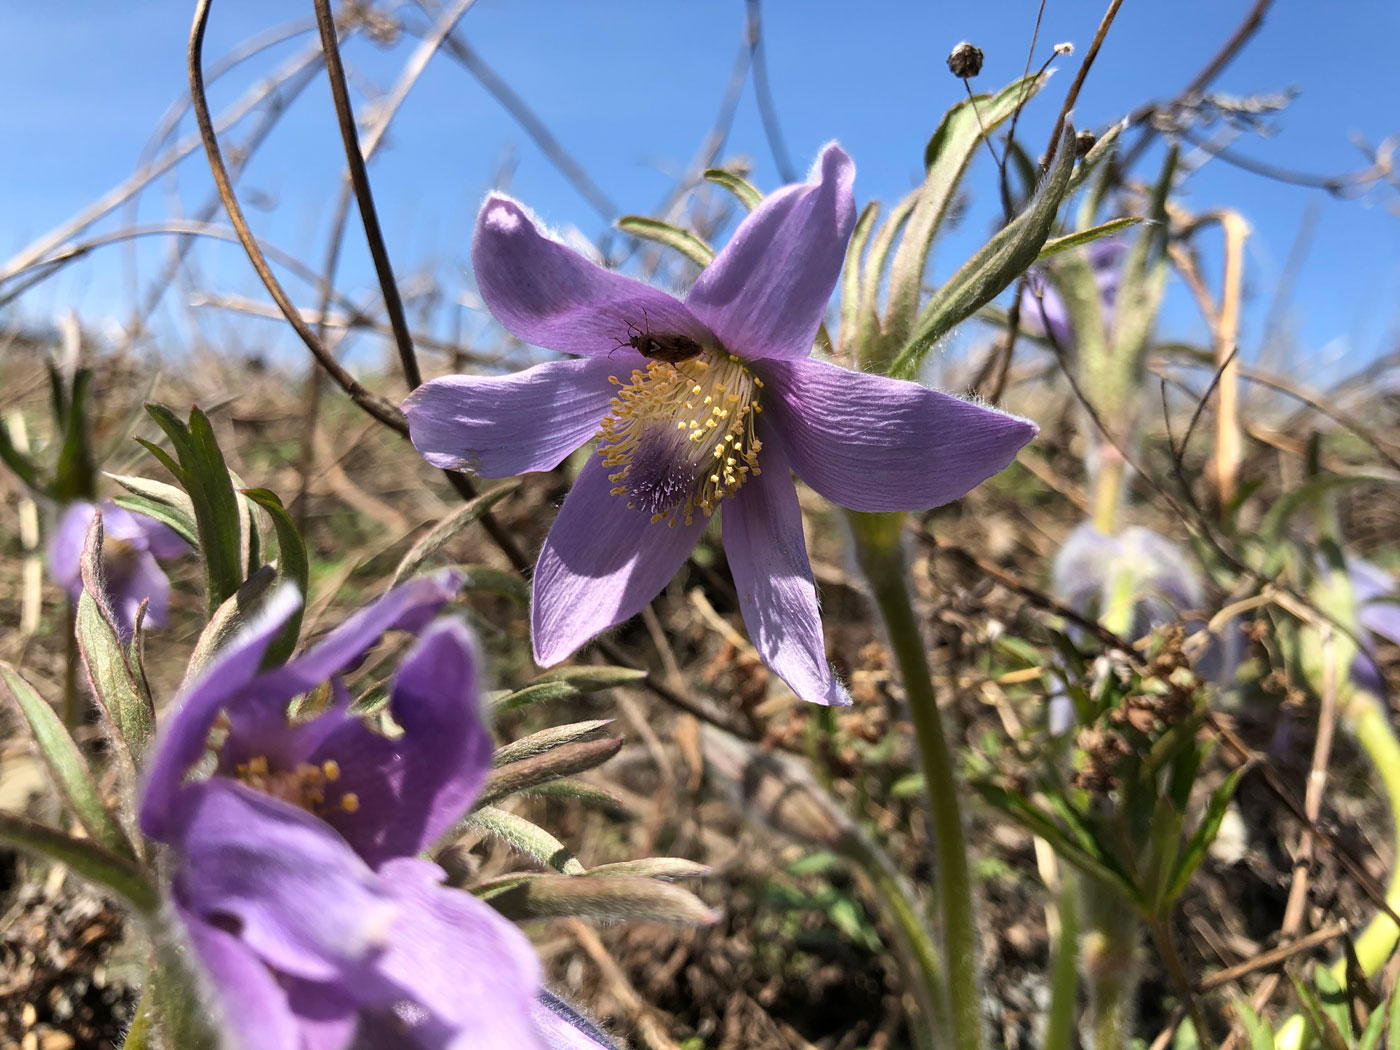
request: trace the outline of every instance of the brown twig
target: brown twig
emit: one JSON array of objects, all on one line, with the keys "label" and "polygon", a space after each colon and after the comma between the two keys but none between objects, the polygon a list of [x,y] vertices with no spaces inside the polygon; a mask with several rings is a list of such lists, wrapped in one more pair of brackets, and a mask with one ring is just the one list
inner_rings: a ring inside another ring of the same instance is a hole
[{"label": "brown twig", "polygon": [[1122,4],[1122,0],[1111,0],[1065,98],[1052,130],[1047,151],[1038,168],[1039,176],[1043,177],[1048,171],[1055,154],[1063,129],[1089,71]]},{"label": "brown twig", "polygon": [[407,423],[402,413],[396,406],[364,387],[339,364],[306,324],[271,270],[261,249],[248,224],[232,187],[209,111],[202,69],[202,49],[212,0],[198,0],[190,37],[187,57],[192,102],[201,138],[220,197],[248,257],[259,277],[291,326],[318,361],[357,405],[397,433],[407,436]]}]

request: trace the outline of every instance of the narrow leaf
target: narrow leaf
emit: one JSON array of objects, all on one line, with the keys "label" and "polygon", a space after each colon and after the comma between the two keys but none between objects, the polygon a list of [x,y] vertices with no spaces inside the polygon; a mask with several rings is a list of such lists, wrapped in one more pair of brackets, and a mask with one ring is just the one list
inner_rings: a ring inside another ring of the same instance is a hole
[{"label": "narrow leaf", "polygon": [[540,676],[536,681],[522,689],[500,695],[490,702],[494,717],[536,703],[571,699],[605,689],[635,683],[645,678],[647,673],[643,670],[613,666],[596,667],[569,667]]},{"label": "narrow leaf", "polygon": [[1212,794],[1200,824],[1190,838],[1182,852],[1172,879],[1166,900],[1168,904],[1182,894],[1216,837],[1240,780],[1249,767],[1242,766],[1232,772]]},{"label": "narrow leaf", "polygon": [[1127,216],[1113,219],[1099,225],[1067,235],[1047,240],[1037,256],[1037,261],[1041,261],[1067,250],[1085,245],[1104,237],[1115,234],[1145,221],[1141,216]]},{"label": "narrow leaf", "polygon": [[0,811],[0,839],[53,860],[64,864],[88,880],[112,890],[124,897],[137,911],[147,915],[153,915],[159,908],[159,895],[142,870],[128,857],[108,851],[91,840],[74,838],[60,831],[8,812]]},{"label": "narrow leaf", "polygon": [[1074,129],[1067,124],[1049,174],[1025,211],[1000,231],[937,290],[921,313],[913,334],[889,368],[888,375],[909,379],[916,375],[925,355],[942,336],[1002,291],[1034,262],[1054,222],[1074,165]]},{"label": "narrow leaf", "polygon": [[747,180],[725,169],[707,169],[703,174],[704,178],[730,191],[749,212],[753,211],[762,201],[762,194]]},{"label": "narrow leaf", "polygon": [[977,148],[988,134],[1037,93],[1049,78],[1045,73],[1018,79],[995,95],[976,96],[957,103],[945,115],[930,140],[925,152],[926,178],[892,264],[885,322],[886,335],[895,346],[903,343],[914,325],[929,251],[961,179]]},{"label": "narrow leaf", "polygon": [[878,202],[870,202],[861,212],[851,237],[842,273],[841,291],[840,322],[838,332],[839,348],[854,355],[856,351],[862,299],[862,265],[864,253],[880,209]]},{"label": "narrow leaf", "polygon": [[[309,562],[305,544],[291,517],[276,494],[266,489],[244,489],[243,495],[266,511],[272,519],[278,542],[278,556],[275,583],[290,582],[304,598],[308,594],[309,574]],[[289,658],[296,647],[302,622],[304,603],[295,612],[269,648],[266,663],[267,667],[279,665]]]},{"label": "narrow leaf", "polygon": [[669,857],[657,857],[605,864],[588,869],[588,874],[592,876],[640,876],[670,880],[699,877],[709,874],[711,870],[709,866],[683,858]]},{"label": "narrow leaf", "polygon": [[465,823],[467,827],[475,827],[498,838],[517,851],[532,857],[539,862],[568,875],[583,875],[585,868],[562,843],[548,832],[526,819],[493,807],[485,807],[474,812]]},{"label": "narrow leaf", "polygon": [[576,742],[553,748],[545,752],[500,765],[493,769],[477,800],[477,806],[490,804],[509,796],[546,783],[596,768],[615,756],[624,742],[622,736],[597,740]]},{"label": "narrow leaf", "polygon": [[136,476],[110,474],[106,475],[131,493],[131,497],[117,497],[116,502],[120,505],[137,512],[145,514],[168,525],[193,547],[198,545],[198,535],[193,504],[187,494],[176,486]]},{"label": "narrow leaf", "polygon": [[542,874],[524,878],[507,877],[503,884],[486,883],[474,887],[472,891],[507,917],[516,920],[546,917],[577,916],[616,921],[651,921],[707,925],[716,921],[719,915],[693,894],[670,883],[634,876],[592,877]]},{"label": "narrow leaf", "polygon": [[96,496],[96,470],[89,439],[88,401],[92,378],[90,370],[80,367],[74,375],[71,397],[63,421],[63,433],[54,474],[53,494],[60,503],[79,499],[94,500]]},{"label": "narrow leaf", "polygon": [[1276,1050],[1272,1031],[1258,1016],[1247,1001],[1240,999],[1234,1002],[1233,1007],[1243,1026],[1250,1041],[1250,1050]]},{"label": "narrow leaf", "polygon": [[0,421],[0,458],[29,489],[39,491],[41,487],[37,467],[29,457],[17,449],[12,440],[8,426]]},{"label": "narrow leaf", "polygon": [[610,719],[594,719],[545,729],[498,748],[494,754],[493,766],[498,768],[512,762],[542,754],[560,746],[574,742],[599,731],[611,723]]},{"label": "narrow leaf", "polygon": [[520,479],[511,479],[470,500],[437,524],[406,553],[394,573],[392,584],[396,584],[413,575],[457,533],[480,518],[504,497],[517,489],[520,484]]},{"label": "narrow leaf", "polygon": [[633,215],[619,218],[616,224],[622,231],[634,236],[670,247],[702,268],[708,265],[716,255],[714,249],[694,233],[657,219]]},{"label": "narrow leaf", "polygon": [[61,796],[92,839],[111,852],[130,858],[134,855],[124,832],[103,805],[100,792],[76,744],[52,708],[9,663],[0,662],[0,676],[24,720]]}]

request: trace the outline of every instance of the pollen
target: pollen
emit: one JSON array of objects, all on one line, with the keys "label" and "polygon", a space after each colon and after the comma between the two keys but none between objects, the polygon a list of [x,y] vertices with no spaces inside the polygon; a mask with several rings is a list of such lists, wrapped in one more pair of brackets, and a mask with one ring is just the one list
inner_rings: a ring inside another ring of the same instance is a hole
[{"label": "pollen", "polygon": [[611,493],[626,498],[629,507],[649,512],[654,523],[691,525],[697,513],[709,517],[722,499],[733,494],[751,477],[759,474],[758,457],[762,444],[755,432],[761,383],[735,355],[707,348],[700,356],[678,362],[649,361],[645,370],[633,370],[629,383],[613,378],[618,390],[601,425],[597,452],[610,469]]},{"label": "pollen", "polygon": [[[287,769],[274,768],[266,756],[252,756],[245,762],[236,765],[234,772],[237,779],[254,789],[318,815],[322,815],[328,807],[325,786],[340,779],[343,771],[336,760],[326,760],[319,765],[303,762]],[[334,800],[334,806],[346,813],[356,813],[360,807],[360,798],[354,792],[344,792]]]},{"label": "pollen", "polygon": [[347,792],[340,797],[339,804],[341,809],[347,813],[354,813],[358,811],[360,807],[360,801],[357,794],[351,792]]}]

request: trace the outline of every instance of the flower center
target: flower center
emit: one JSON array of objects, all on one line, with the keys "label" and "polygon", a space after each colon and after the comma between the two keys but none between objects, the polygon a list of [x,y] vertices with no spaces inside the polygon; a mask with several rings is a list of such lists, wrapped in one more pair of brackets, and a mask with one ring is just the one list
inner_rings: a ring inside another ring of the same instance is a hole
[{"label": "flower center", "polygon": [[[273,770],[265,756],[256,756],[236,766],[235,772],[237,779],[258,791],[318,815],[325,811],[327,785],[338,780],[341,774],[339,764],[330,759],[318,766],[302,762],[287,770]],[[342,812],[353,813],[359,809],[359,797],[352,792],[341,792],[335,804]]]},{"label": "flower center", "polygon": [[613,494],[627,497],[627,507],[647,511],[655,522],[691,524],[697,511],[708,517],[723,497],[733,495],[749,477],[759,475],[758,454],[762,445],[755,432],[763,383],[733,354],[707,348],[697,356],[681,361],[650,360],[645,370],[633,370],[628,384],[613,376],[610,381],[620,388],[600,426],[598,451],[607,467],[619,468],[609,474]]},{"label": "flower center", "polygon": [[104,540],[102,549],[103,569],[109,586],[119,587],[125,585],[134,574],[141,551],[130,542],[119,538],[107,536]]}]

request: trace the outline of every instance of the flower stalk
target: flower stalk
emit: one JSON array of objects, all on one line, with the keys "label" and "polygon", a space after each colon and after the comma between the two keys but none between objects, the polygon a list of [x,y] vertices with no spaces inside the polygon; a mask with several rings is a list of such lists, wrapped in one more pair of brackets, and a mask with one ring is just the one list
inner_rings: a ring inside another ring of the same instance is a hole
[{"label": "flower stalk", "polygon": [[858,560],[870,586],[888,633],[890,645],[903,678],[915,729],[915,740],[924,777],[938,868],[938,890],[943,929],[950,1022],[954,1046],[961,1050],[980,1050],[982,1043],[980,979],[973,894],[956,777],[930,673],[925,644],[912,605],[904,556],[901,545],[903,514],[849,512]]}]

